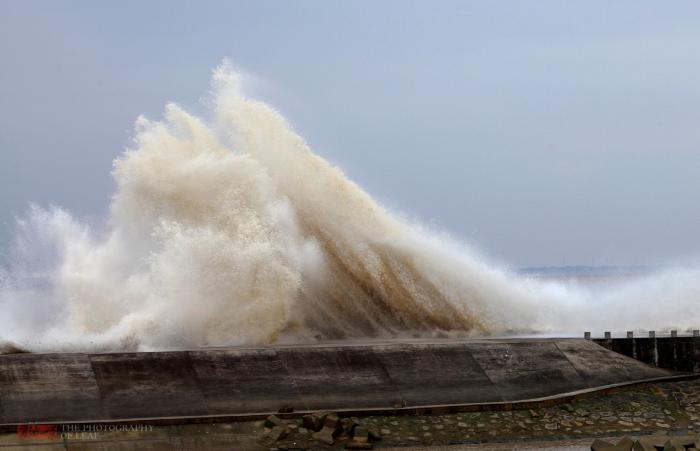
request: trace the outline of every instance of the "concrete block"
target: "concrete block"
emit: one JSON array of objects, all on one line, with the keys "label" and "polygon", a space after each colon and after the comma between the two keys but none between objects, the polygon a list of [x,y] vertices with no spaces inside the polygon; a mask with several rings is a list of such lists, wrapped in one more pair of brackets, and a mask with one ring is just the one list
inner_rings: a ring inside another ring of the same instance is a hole
[{"label": "concrete block", "polygon": [[688,434],[689,435],[682,435],[674,436],[667,439],[674,443],[674,444],[678,446],[685,447],[690,447],[695,445],[697,439],[696,435],[692,435]]},{"label": "concrete block", "polygon": [[354,430],[360,423],[354,418],[343,418],[341,420],[342,432],[348,436],[348,437],[352,437]]},{"label": "concrete block", "polygon": [[360,425],[355,428],[352,438],[353,441],[359,443],[367,443],[369,440],[369,433],[366,427]]},{"label": "concrete block", "polygon": [[693,446],[695,441],[695,437],[684,436],[682,437],[675,437],[671,438],[664,443],[663,451],[686,451],[686,446]]},{"label": "concrete block", "polygon": [[634,445],[634,440],[628,437],[625,437],[619,441],[616,445],[616,450],[619,451],[631,451]]},{"label": "concrete block", "polygon": [[265,422],[265,426],[271,428],[277,427],[281,427],[285,426],[285,423],[280,418],[275,415],[271,415],[266,418]]},{"label": "concrete block", "polygon": [[382,439],[382,435],[378,429],[370,428],[368,430],[368,437],[370,441],[379,441]]},{"label": "concrete block", "polygon": [[303,416],[302,420],[304,427],[310,430],[315,432],[320,430],[323,426],[323,424],[326,414],[322,413],[312,413]]},{"label": "concrete block", "polygon": [[274,442],[286,438],[289,434],[289,429],[285,426],[275,426],[268,432],[267,436],[270,441]]},{"label": "concrete block", "polygon": [[[616,444],[613,444],[607,441],[597,439],[592,443],[591,448],[592,451],[632,451],[635,444],[633,440],[628,437],[625,437]],[[642,451],[646,451],[648,450],[642,449]]]},{"label": "concrete block", "polygon": [[662,434],[658,435],[653,435],[639,440],[643,440],[653,446],[657,449],[663,449],[664,445],[669,438],[667,434]]},{"label": "concrete block", "polygon": [[640,439],[636,441],[635,440],[632,450],[635,451],[657,451],[657,449],[649,440],[645,439]]},{"label": "concrete block", "polygon": [[333,445],[335,440],[334,436],[335,432],[332,428],[323,427],[320,431],[316,432],[312,435],[313,438],[327,445]]},{"label": "concrete block", "polygon": [[595,439],[592,444],[591,447],[591,451],[617,451],[615,445],[609,442],[603,440],[597,439]]},{"label": "concrete block", "polygon": [[334,431],[334,434],[338,433],[341,429],[341,425],[339,417],[335,414],[328,414],[325,418],[323,423],[323,427],[331,429]]}]

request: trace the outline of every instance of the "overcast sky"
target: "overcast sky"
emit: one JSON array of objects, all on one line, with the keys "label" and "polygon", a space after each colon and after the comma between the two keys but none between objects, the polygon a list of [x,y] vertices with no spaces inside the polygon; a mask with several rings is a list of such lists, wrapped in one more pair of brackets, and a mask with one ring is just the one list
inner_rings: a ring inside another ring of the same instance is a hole
[{"label": "overcast sky", "polygon": [[5,0],[0,3],[0,247],[8,246],[14,215],[22,213],[30,202],[59,205],[92,222],[104,216],[114,185],[110,176],[111,162],[128,143],[134,120],[140,113],[159,119],[165,102],[174,101],[199,114],[212,70],[225,56],[256,78],[253,94],[278,108],[317,152],[334,163],[384,205],[447,232],[501,262],[517,266],[593,264],[661,264],[687,261],[700,255],[700,2],[582,1],[283,1],[53,1]]}]

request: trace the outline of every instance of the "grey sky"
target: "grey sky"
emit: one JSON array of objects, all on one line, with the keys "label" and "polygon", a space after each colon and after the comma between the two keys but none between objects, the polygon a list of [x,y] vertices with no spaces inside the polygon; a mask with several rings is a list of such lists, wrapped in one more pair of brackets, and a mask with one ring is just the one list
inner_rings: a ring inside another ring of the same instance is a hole
[{"label": "grey sky", "polygon": [[133,122],[140,112],[157,119],[168,100],[200,113],[211,70],[225,57],[257,78],[253,93],[278,108],[317,152],[337,164],[384,205],[448,232],[496,259],[514,265],[609,264],[659,264],[688,260],[700,254],[700,3],[623,1],[436,2],[382,1],[245,1],[49,1],[5,0],[0,3],[0,247],[6,247],[14,219],[31,202],[60,205],[94,222],[104,214],[114,186],[109,175],[112,160],[128,142]]}]

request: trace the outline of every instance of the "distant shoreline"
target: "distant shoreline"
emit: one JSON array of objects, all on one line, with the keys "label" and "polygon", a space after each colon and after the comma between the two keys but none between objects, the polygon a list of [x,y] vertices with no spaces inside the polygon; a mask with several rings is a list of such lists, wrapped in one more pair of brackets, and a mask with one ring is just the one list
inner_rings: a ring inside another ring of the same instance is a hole
[{"label": "distant shoreline", "polygon": [[517,268],[516,272],[523,275],[544,276],[556,276],[597,277],[631,275],[641,275],[655,273],[663,268],[659,266],[633,265],[629,266],[597,266],[574,265],[570,266],[550,266]]}]

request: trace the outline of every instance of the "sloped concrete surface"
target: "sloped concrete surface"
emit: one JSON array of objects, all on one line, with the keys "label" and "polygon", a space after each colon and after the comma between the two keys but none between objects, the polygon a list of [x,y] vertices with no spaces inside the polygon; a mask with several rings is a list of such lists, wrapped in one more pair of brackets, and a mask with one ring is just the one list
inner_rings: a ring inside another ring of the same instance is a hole
[{"label": "sloped concrete surface", "polygon": [[674,375],[672,371],[652,367],[608,350],[590,341],[575,339],[514,339],[510,340],[455,340],[378,342],[220,349],[173,352],[87,354],[15,354],[0,356],[0,423],[92,421],[269,413],[289,406],[296,411],[319,410],[352,410],[515,401],[551,396],[605,385],[637,381]]}]

